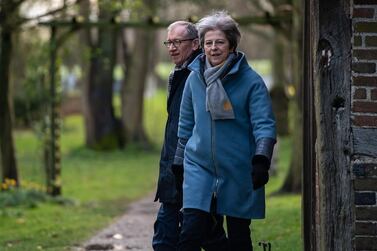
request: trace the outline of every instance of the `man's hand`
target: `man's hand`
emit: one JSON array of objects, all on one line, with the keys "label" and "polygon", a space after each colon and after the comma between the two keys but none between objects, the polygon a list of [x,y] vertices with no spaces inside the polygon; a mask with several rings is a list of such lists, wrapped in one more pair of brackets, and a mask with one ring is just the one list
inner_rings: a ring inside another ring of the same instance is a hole
[{"label": "man's hand", "polygon": [[178,191],[182,191],[183,181],[183,165],[179,165],[173,164],[171,168],[172,168],[172,171],[175,177],[176,188]]},{"label": "man's hand", "polygon": [[270,166],[270,162],[267,157],[260,155],[255,155],[252,161],[252,166],[253,168],[252,173],[253,189],[256,190],[260,188],[266,184],[267,183],[269,179],[269,175],[268,171]]}]

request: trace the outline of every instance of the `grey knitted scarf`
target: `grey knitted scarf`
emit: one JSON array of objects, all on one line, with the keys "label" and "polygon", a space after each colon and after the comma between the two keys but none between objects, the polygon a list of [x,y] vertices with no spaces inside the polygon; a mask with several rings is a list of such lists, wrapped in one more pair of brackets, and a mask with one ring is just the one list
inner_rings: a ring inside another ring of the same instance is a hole
[{"label": "grey knitted scarf", "polygon": [[224,64],[218,66],[212,67],[206,57],[204,76],[205,81],[207,86],[206,89],[206,110],[210,112],[212,120],[229,119],[233,119],[235,118],[232,105],[220,79],[223,74],[228,68],[234,58],[236,57],[234,53],[231,53],[226,60]]}]

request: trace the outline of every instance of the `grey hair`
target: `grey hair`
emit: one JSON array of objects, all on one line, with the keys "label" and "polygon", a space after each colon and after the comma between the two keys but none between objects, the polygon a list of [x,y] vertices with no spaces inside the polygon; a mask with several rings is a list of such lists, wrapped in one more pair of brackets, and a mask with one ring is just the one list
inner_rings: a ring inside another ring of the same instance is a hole
[{"label": "grey hair", "polygon": [[185,26],[186,30],[186,31],[188,38],[197,38],[198,36],[198,32],[195,25],[193,23],[186,21],[177,21],[175,22],[174,22],[168,26],[167,31],[169,32],[174,28],[178,26]]},{"label": "grey hair", "polygon": [[234,50],[236,49],[239,43],[241,36],[241,34],[238,27],[238,23],[225,11],[220,11],[210,15],[206,16],[198,21],[196,27],[199,33],[199,39],[202,49],[204,45],[204,37],[207,32],[213,30],[218,30],[223,31],[225,35],[230,44],[230,48]]}]

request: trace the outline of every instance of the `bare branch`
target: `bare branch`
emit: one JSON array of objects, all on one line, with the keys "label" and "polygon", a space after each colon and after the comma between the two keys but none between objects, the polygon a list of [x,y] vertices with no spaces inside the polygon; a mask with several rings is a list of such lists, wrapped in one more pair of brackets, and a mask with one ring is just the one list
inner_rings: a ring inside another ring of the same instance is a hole
[{"label": "bare branch", "polygon": [[58,8],[48,12],[32,18],[21,18],[23,19],[19,22],[19,26],[20,25],[26,22],[37,20],[44,17],[53,15],[58,13],[64,11],[64,10],[76,5],[83,1],[84,0],[76,0],[73,4],[69,5],[64,4],[62,7]]}]

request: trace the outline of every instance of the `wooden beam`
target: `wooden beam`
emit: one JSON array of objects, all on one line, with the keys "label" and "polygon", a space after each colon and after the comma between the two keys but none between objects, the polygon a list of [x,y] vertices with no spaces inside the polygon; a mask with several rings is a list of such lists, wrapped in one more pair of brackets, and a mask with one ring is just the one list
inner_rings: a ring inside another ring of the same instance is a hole
[{"label": "wooden beam", "polygon": [[314,99],[313,72],[313,56],[310,49],[313,48],[313,38],[312,34],[313,28],[312,17],[310,14],[313,9],[311,1],[302,1],[304,10],[303,25],[304,29],[303,36],[303,67],[304,73],[303,82],[301,83],[303,91],[303,103],[302,107],[303,111],[303,151],[302,200],[302,229],[304,250],[309,251],[317,250],[316,244],[317,244],[315,227],[316,225],[316,210],[317,206],[316,193],[316,175],[315,162],[316,158],[315,153],[316,129]]},{"label": "wooden beam", "polygon": [[350,160],[352,152],[350,118],[351,80],[351,34],[350,1],[336,0],[314,0],[311,13],[314,18],[312,35],[313,45],[311,52],[313,56],[313,79],[315,100],[316,140],[316,197],[317,201],[316,218],[316,225],[312,227],[316,233],[317,245],[316,250],[353,250],[352,242],[353,232],[353,193],[350,168]]},{"label": "wooden beam", "polygon": [[[44,26],[67,27],[77,26],[81,28],[102,27],[130,28],[137,28],[152,29],[165,28],[176,20],[161,20],[157,17],[151,17],[144,21],[129,21],[125,22],[119,21],[117,17],[112,18],[112,20],[106,21],[92,21],[80,20],[80,18],[75,17],[70,20],[56,20],[45,22],[39,22],[39,25]],[[277,16],[266,15],[262,16],[250,16],[236,17],[234,18],[240,26],[255,25],[257,24],[262,25],[271,25],[273,26],[280,25],[281,22],[291,22],[291,15],[285,15]],[[193,22],[198,20],[196,17],[188,17],[187,19]]]}]

